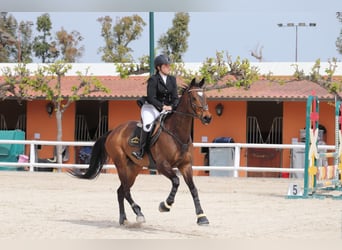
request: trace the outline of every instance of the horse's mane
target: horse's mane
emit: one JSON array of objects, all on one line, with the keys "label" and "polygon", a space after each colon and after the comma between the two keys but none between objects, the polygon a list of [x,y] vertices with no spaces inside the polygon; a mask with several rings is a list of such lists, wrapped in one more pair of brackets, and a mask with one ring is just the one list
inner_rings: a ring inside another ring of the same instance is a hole
[{"label": "horse's mane", "polygon": [[182,97],[184,94],[185,93],[190,89],[190,85],[186,86],[188,87],[182,88],[181,92],[180,93]]},{"label": "horse's mane", "polygon": [[204,83],[204,78],[199,82],[196,81],[196,77],[195,79],[194,77],[190,84],[181,84],[181,88],[182,88],[180,92],[181,94],[181,98],[183,98],[185,93],[189,92],[192,88],[198,88],[203,89]]}]

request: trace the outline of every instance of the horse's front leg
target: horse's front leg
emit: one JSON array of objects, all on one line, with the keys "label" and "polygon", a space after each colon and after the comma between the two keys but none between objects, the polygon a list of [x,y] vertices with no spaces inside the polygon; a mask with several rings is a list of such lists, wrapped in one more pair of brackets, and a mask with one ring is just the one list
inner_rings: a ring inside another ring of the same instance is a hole
[{"label": "horse's front leg", "polygon": [[193,174],[191,165],[188,167],[183,169],[182,173],[185,181],[190,191],[194,202],[196,214],[197,216],[197,224],[200,225],[205,225],[209,224],[209,221],[204,213],[200,203],[200,201],[197,189],[193,181]]},{"label": "horse's front leg", "polygon": [[169,212],[173,203],[174,203],[176,194],[180,183],[179,181],[179,177],[176,174],[172,168],[172,166],[166,161],[165,161],[161,164],[157,166],[158,171],[169,179],[171,180],[172,185],[171,190],[166,200],[166,201],[161,202],[159,206],[159,211],[162,212]]},{"label": "horse's front leg", "polygon": [[161,202],[159,206],[159,211],[162,212],[169,212],[171,208],[171,207],[175,200],[175,196],[177,192],[179,185],[179,178],[175,174],[172,176],[166,176],[171,180],[172,184],[172,187],[170,192],[166,200],[166,201]]}]

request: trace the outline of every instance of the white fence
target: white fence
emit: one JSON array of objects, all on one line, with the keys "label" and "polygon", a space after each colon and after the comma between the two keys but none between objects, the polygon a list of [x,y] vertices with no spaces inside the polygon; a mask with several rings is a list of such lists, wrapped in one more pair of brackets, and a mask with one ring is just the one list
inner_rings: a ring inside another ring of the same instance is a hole
[{"label": "white fence", "polygon": [[[304,173],[304,168],[290,168],[268,167],[258,167],[240,166],[241,152],[241,148],[261,148],[284,149],[305,149],[305,144],[259,144],[237,143],[193,143],[193,147],[213,147],[234,148],[234,166],[193,166],[193,170],[209,170],[230,171],[234,171],[234,177],[238,177],[238,172],[241,171],[265,172],[298,173]],[[64,141],[60,142],[56,141],[28,140],[0,140],[0,144],[21,144],[30,145],[29,156],[29,163],[9,162],[0,162],[0,166],[7,166],[20,167],[24,166],[29,167],[30,171],[34,171],[34,167],[38,167],[42,168],[47,167],[52,167],[57,169],[64,168],[87,168],[89,164],[79,164],[37,163],[36,154],[35,149],[37,145],[45,145],[54,146],[58,145],[79,146],[92,146],[95,142],[86,142]],[[320,149],[335,150],[335,146],[329,145],[319,145],[318,148]],[[114,168],[116,166],[109,164],[104,165],[104,169]]]},{"label": "white fence", "polygon": [[[259,144],[237,143],[193,143],[194,147],[215,147],[234,148],[234,166],[193,166],[193,169],[202,170],[213,170],[230,171],[234,171],[234,177],[238,177],[238,172],[241,171],[266,172],[270,172],[291,173],[304,173],[304,164],[302,168],[295,168],[263,167],[241,166],[240,167],[241,151],[242,148],[260,148],[283,149],[304,149],[306,144]],[[327,145],[318,145],[318,149],[335,150],[335,146]]]}]

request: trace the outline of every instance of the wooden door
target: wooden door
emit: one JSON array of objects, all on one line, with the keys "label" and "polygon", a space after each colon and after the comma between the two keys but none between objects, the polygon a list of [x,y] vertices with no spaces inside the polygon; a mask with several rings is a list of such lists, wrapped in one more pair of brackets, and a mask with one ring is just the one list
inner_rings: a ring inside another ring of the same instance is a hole
[{"label": "wooden door", "polygon": [[[257,148],[250,148],[247,150],[248,158],[248,167],[261,167],[280,168],[281,166],[281,155],[282,153],[281,149],[258,148]],[[280,173],[278,172],[256,172],[248,171],[247,176],[250,177],[269,177],[276,178],[280,177]]]}]

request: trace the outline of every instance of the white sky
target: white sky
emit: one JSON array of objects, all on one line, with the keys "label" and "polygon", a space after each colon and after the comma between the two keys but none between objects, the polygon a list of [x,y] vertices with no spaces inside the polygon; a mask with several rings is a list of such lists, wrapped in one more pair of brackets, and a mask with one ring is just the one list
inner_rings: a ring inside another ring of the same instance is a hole
[{"label": "white sky", "polygon": [[[278,28],[277,23],[302,22],[308,23],[312,22],[316,23],[317,27],[298,27],[298,61],[306,62],[318,59],[326,61],[334,56],[341,61],[342,57],[336,50],[335,42],[342,28],[342,24],[337,21],[336,11],[342,11],[342,0],[327,0],[323,2],[314,0],[293,0],[281,1],[277,6],[277,1],[268,1],[264,0],[254,1],[236,1],[222,0],[226,5],[219,10],[207,12],[204,7],[199,11],[193,12],[191,7],[185,6],[184,10],[190,14],[190,22],[189,26],[190,36],[188,40],[189,47],[184,56],[185,62],[203,62],[205,58],[215,56],[216,51],[228,51],[234,58],[238,56],[254,61],[258,61],[250,55],[251,50],[255,50],[257,46],[262,47],[264,62],[276,62],[295,61],[295,28]],[[47,11],[33,12],[17,12],[9,11],[20,21],[36,21],[37,16],[49,11],[54,31],[58,30],[62,27],[68,31],[78,30],[84,38],[85,53],[80,62],[89,63],[101,62],[97,49],[105,43],[100,35],[100,24],[95,20],[99,17],[109,15],[114,19],[118,16],[124,16],[138,14],[144,18],[147,24],[141,38],[137,41],[132,42],[130,46],[134,51],[134,58],[149,54],[149,11],[141,7],[138,11],[122,12],[98,12],[89,11],[83,12],[73,12],[72,8],[68,10],[59,12],[51,12],[46,7]],[[154,16],[155,43],[159,39],[160,35],[166,32],[171,26],[175,12],[165,12],[155,11]],[[179,9],[175,8],[174,11],[182,11],[181,5]],[[219,0],[211,0],[215,3]]]}]

